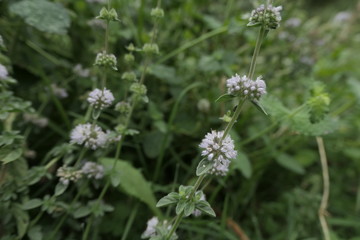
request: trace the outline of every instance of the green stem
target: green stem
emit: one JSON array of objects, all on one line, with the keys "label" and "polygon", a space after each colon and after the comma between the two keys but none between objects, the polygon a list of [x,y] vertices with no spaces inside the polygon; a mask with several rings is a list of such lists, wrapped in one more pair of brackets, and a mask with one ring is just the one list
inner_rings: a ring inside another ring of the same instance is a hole
[{"label": "green stem", "polygon": [[245,100],[243,99],[242,98],[239,102],[239,103],[231,120],[226,127],[224,131],[224,133],[220,142],[220,145],[232,128],[239,116],[244,104]]},{"label": "green stem", "polygon": [[174,225],[173,225],[171,230],[170,231],[169,235],[167,236],[166,240],[170,240],[171,237],[179,225],[181,221],[184,214],[184,211],[183,211],[178,215],[177,215]]},{"label": "green stem", "polygon": [[133,223],[138,210],[139,204],[138,202],[133,209],[125,227],[124,233],[123,234],[121,240],[126,240],[128,234],[131,227]]},{"label": "green stem", "polygon": [[91,215],[91,216],[88,220],[86,228],[83,235],[82,240],[86,240],[88,237],[90,231],[90,227],[91,228],[94,216],[95,215]]},{"label": "green stem", "polygon": [[260,51],[261,45],[265,36],[266,31],[264,27],[261,27],[259,31],[259,33],[257,37],[256,44],[252,58],[248,75],[248,78],[253,79],[253,78],[255,71],[257,56],[258,56]]}]

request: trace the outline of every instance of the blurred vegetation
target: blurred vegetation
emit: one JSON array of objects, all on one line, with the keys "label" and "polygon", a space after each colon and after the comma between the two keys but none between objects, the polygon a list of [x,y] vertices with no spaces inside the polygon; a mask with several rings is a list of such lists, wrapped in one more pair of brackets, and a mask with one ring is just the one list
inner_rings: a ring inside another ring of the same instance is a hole
[{"label": "blurred vegetation", "polygon": [[[280,28],[269,33],[262,47],[255,75],[262,75],[267,83],[268,94],[261,101],[270,116],[265,116],[250,104],[246,104],[232,133],[239,155],[227,177],[213,178],[205,190],[208,200],[217,213],[216,217],[186,218],[177,233],[180,239],[244,239],[241,234],[245,233],[251,239],[264,240],[312,240],[323,239],[318,217],[318,211],[323,187],[321,166],[315,136],[323,137],[328,158],[330,175],[329,224],[333,240],[360,240],[360,107],[360,33],[360,2],[352,0],[290,1],[279,0],[274,3],[284,7]],[[151,60],[145,80],[150,101],[136,108],[130,126],[141,133],[126,139],[121,158],[139,170],[141,180],[151,183],[151,196],[145,200],[124,187],[111,189],[104,198],[106,213],[95,220],[90,239],[121,239],[127,226],[131,227],[126,239],[139,239],[146,226],[146,221],[157,212],[148,205],[151,197],[160,198],[181,184],[192,183],[200,156],[198,145],[205,134],[211,129],[220,129],[224,125],[220,119],[235,103],[215,103],[216,99],[226,91],[225,80],[236,73],[245,74],[248,70],[258,30],[246,27],[250,11],[263,1],[162,0],[165,17],[159,23],[157,43],[161,52]],[[86,96],[97,83],[99,72],[92,65],[97,52],[102,51],[104,30],[100,23],[92,21],[103,5],[79,0],[57,0],[31,6],[24,5],[27,1],[2,0],[0,4],[0,33],[6,47],[0,54],[0,63],[6,66],[17,83],[1,87],[1,109],[19,101],[20,106],[1,110],[2,132],[7,131],[6,111],[18,113],[11,123],[11,129],[24,138],[17,140],[22,152],[17,160],[8,164],[12,178],[0,179],[0,239],[21,239],[15,236],[23,235],[24,239],[47,239],[61,216],[63,206],[70,203],[79,189],[84,188],[78,206],[86,205],[100,194],[103,183],[78,185],[57,198],[47,199],[53,192],[58,180],[55,176],[60,161],[40,174],[36,173],[51,161],[51,154],[60,150],[63,162],[76,158],[75,146],[61,145],[69,142],[69,131],[82,119],[87,107]],[[117,101],[123,100],[130,83],[122,78],[123,73],[130,70],[123,59],[131,42],[138,48],[150,40],[153,23],[149,11],[156,5],[156,1],[134,0],[112,0],[112,6],[117,10],[121,23],[111,23],[109,45],[118,59],[118,72],[110,75],[107,83]],[[56,239],[80,239],[86,219],[68,216]],[[105,110],[99,123],[105,129],[110,129],[118,121],[115,110]],[[49,124],[43,129],[26,120],[24,115],[30,113],[47,118]],[[36,208],[25,211],[19,205],[28,199],[44,199],[42,209]],[[113,157],[115,148],[86,153],[86,158],[96,160],[104,156]],[[52,83],[67,90],[68,97],[60,100],[50,90]],[[134,67],[139,78],[145,60],[141,52],[136,52]],[[78,64],[90,69],[90,76],[81,77],[72,70]],[[25,224],[35,219],[39,212],[44,212],[34,227]],[[35,184],[29,183],[32,174],[40,177]],[[173,216],[173,210],[169,209],[164,215]],[[10,91],[14,93],[14,97],[4,96]],[[50,212],[45,203],[54,207]],[[27,231],[26,236],[18,231]]]}]

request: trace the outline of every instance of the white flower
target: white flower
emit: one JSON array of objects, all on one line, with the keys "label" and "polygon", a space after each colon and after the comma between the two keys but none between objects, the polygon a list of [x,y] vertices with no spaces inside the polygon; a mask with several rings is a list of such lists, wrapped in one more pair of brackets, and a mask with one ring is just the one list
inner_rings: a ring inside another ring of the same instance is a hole
[{"label": "white flower", "polygon": [[42,128],[46,127],[48,124],[48,119],[44,117],[40,117],[40,116],[36,114],[32,114],[27,113],[23,114],[23,118],[25,121],[26,122],[30,122],[39,127]]},{"label": "white flower", "polygon": [[234,142],[228,134],[222,141],[222,139],[224,132],[222,131],[213,131],[205,135],[205,137],[200,144],[199,147],[203,149],[201,155],[207,157],[208,161],[213,161],[213,166],[209,173],[217,175],[224,175],[228,172],[230,163],[230,159],[236,158],[238,152],[234,148]]},{"label": "white flower", "polygon": [[236,75],[227,80],[227,85],[229,95],[230,94],[237,95],[254,100],[254,99],[258,100],[262,95],[266,94],[266,86],[265,82],[261,78],[261,76],[259,77],[254,81],[250,79],[245,75],[241,77],[240,76],[236,74]]},{"label": "white flower", "polygon": [[4,79],[8,78],[8,72],[5,66],[1,64],[0,65],[0,79]]},{"label": "white flower", "polygon": [[343,24],[347,22],[351,19],[352,15],[351,12],[345,11],[341,11],[343,12],[338,12],[333,19],[333,22],[340,25],[341,24]]},{"label": "white flower", "polygon": [[91,92],[89,94],[88,99],[87,99],[91,106],[102,109],[110,106],[114,100],[114,97],[110,90],[109,90],[105,88],[102,90],[96,88]]},{"label": "white flower", "polygon": [[71,181],[75,182],[81,178],[82,176],[82,172],[74,169],[75,168],[63,166],[57,170],[57,176],[60,177],[60,182],[65,185],[68,185],[70,182]]},{"label": "white flower", "polygon": [[60,87],[55,84],[51,84],[51,88],[54,95],[59,98],[66,98],[68,97],[68,93],[67,93],[66,89]]},{"label": "white flower", "polygon": [[265,10],[265,5],[261,5],[256,9],[252,11],[248,26],[251,26],[259,24],[262,25],[267,29],[275,29],[280,26],[281,16],[280,11],[282,10],[282,6],[280,6],[274,7],[273,5],[269,4]]},{"label": "white flower", "polygon": [[300,26],[302,21],[300,20],[302,19],[296,18],[291,18],[289,19],[285,22],[286,27],[287,26],[290,27],[295,28]]},{"label": "white flower", "polygon": [[154,217],[149,220],[148,220],[147,224],[147,228],[146,229],[142,235],[141,237],[144,238],[149,238],[153,236],[155,236],[156,232],[156,226],[158,225],[159,221],[157,217]]},{"label": "white flower", "polygon": [[71,143],[75,143],[80,145],[84,144],[87,148],[95,149],[99,147],[104,147],[107,141],[107,137],[106,133],[104,133],[100,127],[96,125],[92,125],[88,123],[86,124],[80,124],[78,125],[72,130],[71,135]]},{"label": "white flower", "polygon": [[81,169],[82,173],[88,177],[86,178],[90,178],[99,179],[103,178],[104,174],[104,167],[101,165],[93,162],[87,161],[83,166]]},{"label": "white flower", "polygon": [[80,64],[78,64],[73,68],[73,72],[79,76],[84,78],[89,77],[90,73],[90,70],[85,68],[82,68],[84,67]]}]

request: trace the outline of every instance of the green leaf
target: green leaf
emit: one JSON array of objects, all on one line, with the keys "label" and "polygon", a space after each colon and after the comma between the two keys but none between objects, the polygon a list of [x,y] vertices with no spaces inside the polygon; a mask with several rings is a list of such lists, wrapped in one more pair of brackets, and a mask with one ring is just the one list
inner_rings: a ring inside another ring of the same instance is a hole
[{"label": "green leaf", "polygon": [[22,208],[23,210],[27,210],[31,209],[36,208],[42,205],[43,201],[40,199],[32,199],[28,201],[27,201],[22,204]]},{"label": "green leaf", "polygon": [[257,27],[261,25],[261,23],[259,22],[255,22],[257,23],[249,23],[248,22],[247,27]]},{"label": "green leaf", "polygon": [[10,6],[10,11],[24,19],[25,22],[40,31],[51,33],[60,34],[66,34],[67,30],[70,26],[70,19],[69,15],[67,11],[61,4],[57,3],[50,2],[45,0],[24,0],[19,2],[15,3]]},{"label": "green leaf", "polygon": [[258,100],[251,100],[251,101],[259,111],[263,113],[267,116],[269,115],[266,111],[264,107],[262,105]]},{"label": "green leaf", "polygon": [[9,147],[3,147],[5,148],[1,148],[0,153],[0,157],[1,161],[5,164],[9,163],[20,158],[23,152],[23,149],[21,148],[13,149]]},{"label": "green leaf", "polygon": [[270,95],[272,94],[266,94],[264,97],[263,95],[259,101],[259,104],[263,107],[270,116],[276,120],[279,120],[284,119],[282,118],[290,113],[290,110],[285,107],[279,99],[273,96]]},{"label": "green leaf", "polygon": [[213,166],[213,162],[208,160],[209,159],[205,158],[201,160],[197,167],[196,171],[196,175],[199,176],[200,176],[207,173]]},{"label": "green leaf", "polygon": [[170,84],[178,84],[180,83],[179,78],[176,73],[176,72],[175,68],[168,66],[159,64],[155,64],[151,66],[149,70],[152,75]]},{"label": "green leaf", "polygon": [[318,122],[314,123],[311,123],[311,117],[309,111],[309,109],[303,109],[303,110],[299,112],[291,118],[288,122],[289,126],[292,130],[307,136],[319,136],[328,134],[335,131],[339,127],[339,123],[337,120],[327,116],[322,120]]},{"label": "green leaf", "polygon": [[14,218],[15,216],[16,221],[18,236],[21,239],[25,234],[27,230],[27,228],[29,224],[29,216],[27,212],[21,209],[21,206],[18,204],[14,204],[12,210]]},{"label": "green leaf", "polygon": [[252,167],[250,162],[248,158],[244,153],[240,152],[238,152],[237,158],[233,160],[233,165],[235,169],[239,169],[241,173],[242,173],[245,178],[250,178],[252,174]]},{"label": "green leaf", "polygon": [[17,134],[20,132],[16,131],[11,131],[9,132],[4,132],[2,133],[4,134],[0,135],[0,146],[5,145],[12,145],[15,140],[19,140],[23,139],[23,136]]},{"label": "green leaf", "polygon": [[152,158],[156,158],[160,153],[161,148],[161,144],[159,143],[163,142],[165,136],[164,133],[163,133],[159,131],[153,131],[146,133],[144,136],[143,145],[144,151],[147,157]]},{"label": "green leaf", "polygon": [[55,196],[59,196],[64,193],[68,186],[68,183],[67,185],[63,184],[60,182],[56,185],[55,190]]},{"label": "green leaf", "polygon": [[175,192],[171,192],[173,193],[170,193],[166,196],[165,196],[159,200],[157,204],[156,203],[156,207],[161,207],[166,206],[177,203],[179,198],[179,194]]},{"label": "green leaf", "polygon": [[91,207],[87,206],[81,206],[81,207],[74,211],[73,216],[75,218],[81,218],[86,216],[90,214],[91,212]]},{"label": "green leaf", "polygon": [[179,215],[184,209],[188,203],[186,200],[182,199],[177,203],[176,210],[176,214]]},{"label": "green leaf", "polygon": [[121,172],[116,170],[117,169],[112,169],[114,170],[110,171],[110,176],[111,184],[115,187],[116,187],[120,184],[121,178]]},{"label": "green leaf", "polygon": [[187,204],[185,206],[184,211],[184,215],[187,216],[191,215],[195,209],[195,203],[193,202],[187,202]]},{"label": "green leaf", "polygon": [[236,96],[226,93],[227,94],[224,94],[219,97],[214,101],[216,102],[224,102],[229,101],[235,98]]},{"label": "green leaf", "polygon": [[35,226],[30,228],[27,234],[30,240],[42,240],[43,238],[43,236],[42,231],[40,226]]},{"label": "green leaf", "polygon": [[286,168],[294,172],[299,174],[303,174],[305,173],[305,169],[293,158],[288,155],[283,153],[279,153],[278,155],[277,153],[276,159],[277,163],[285,168]]},{"label": "green leaf", "polygon": [[216,215],[214,211],[211,207],[209,203],[208,202],[204,200],[201,200],[197,202],[195,207],[202,212],[214,217],[216,217]]},{"label": "green leaf", "polygon": [[115,167],[115,171],[120,171],[120,182],[119,186],[128,194],[137,198],[147,204],[154,213],[158,215],[159,211],[156,207],[156,202],[155,197],[151,189],[149,182],[147,182],[139,170],[136,169],[127,162],[122,160],[118,160],[111,158],[102,158],[100,161],[107,170],[112,169],[115,160],[117,162]]}]

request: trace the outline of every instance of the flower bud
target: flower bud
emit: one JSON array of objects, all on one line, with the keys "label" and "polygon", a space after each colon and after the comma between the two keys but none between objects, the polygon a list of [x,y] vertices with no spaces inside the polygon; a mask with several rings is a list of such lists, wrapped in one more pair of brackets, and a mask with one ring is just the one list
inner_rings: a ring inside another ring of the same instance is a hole
[{"label": "flower bud", "polygon": [[127,64],[132,64],[134,62],[135,58],[133,54],[131,53],[127,54],[125,54],[124,59]]},{"label": "flower bud", "polygon": [[115,70],[117,70],[116,64],[117,66],[117,61],[115,55],[111,54],[107,54],[106,52],[102,52],[97,54],[94,65],[102,67],[109,67]]},{"label": "flower bud", "polygon": [[143,84],[137,83],[133,83],[130,87],[130,91],[138,95],[143,96],[141,95],[146,95],[147,91],[147,89],[145,85]]},{"label": "flower bud", "polygon": [[124,101],[120,102],[115,105],[115,110],[119,112],[121,113],[119,114],[123,114],[126,115],[130,112],[131,107],[129,103]]},{"label": "flower bud", "polygon": [[209,111],[210,107],[210,103],[208,99],[200,99],[197,104],[197,107],[200,112],[207,113]]},{"label": "flower bud", "polygon": [[158,45],[153,43],[154,44],[146,43],[145,45],[144,43],[143,50],[146,54],[158,54],[159,52],[159,50]]},{"label": "flower bud", "polygon": [[119,21],[118,16],[118,15],[115,9],[113,8],[109,10],[107,8],[103,7],[100,11],[99,16],[95,17],[98,19],[100,19],[108,21]]},{"label": "flower bud", "polygon": [[136,81],[137,77],[136,79],[136,74],[133,72],[124,72],[122,75],[122,79],[126,80],[131,82]]},{"label": "flower bud", "polygon": [[155,18],[163,18],[164,16],[164,12],[162,8],[156,7],[157,8],[153,8],[151,11],[151,16]]},{"label": "flower bud", "polygon": [[130,43],[126,48],[127,50],[131,52],[136,50],[135,45],[134,47],[133,43]]}]

